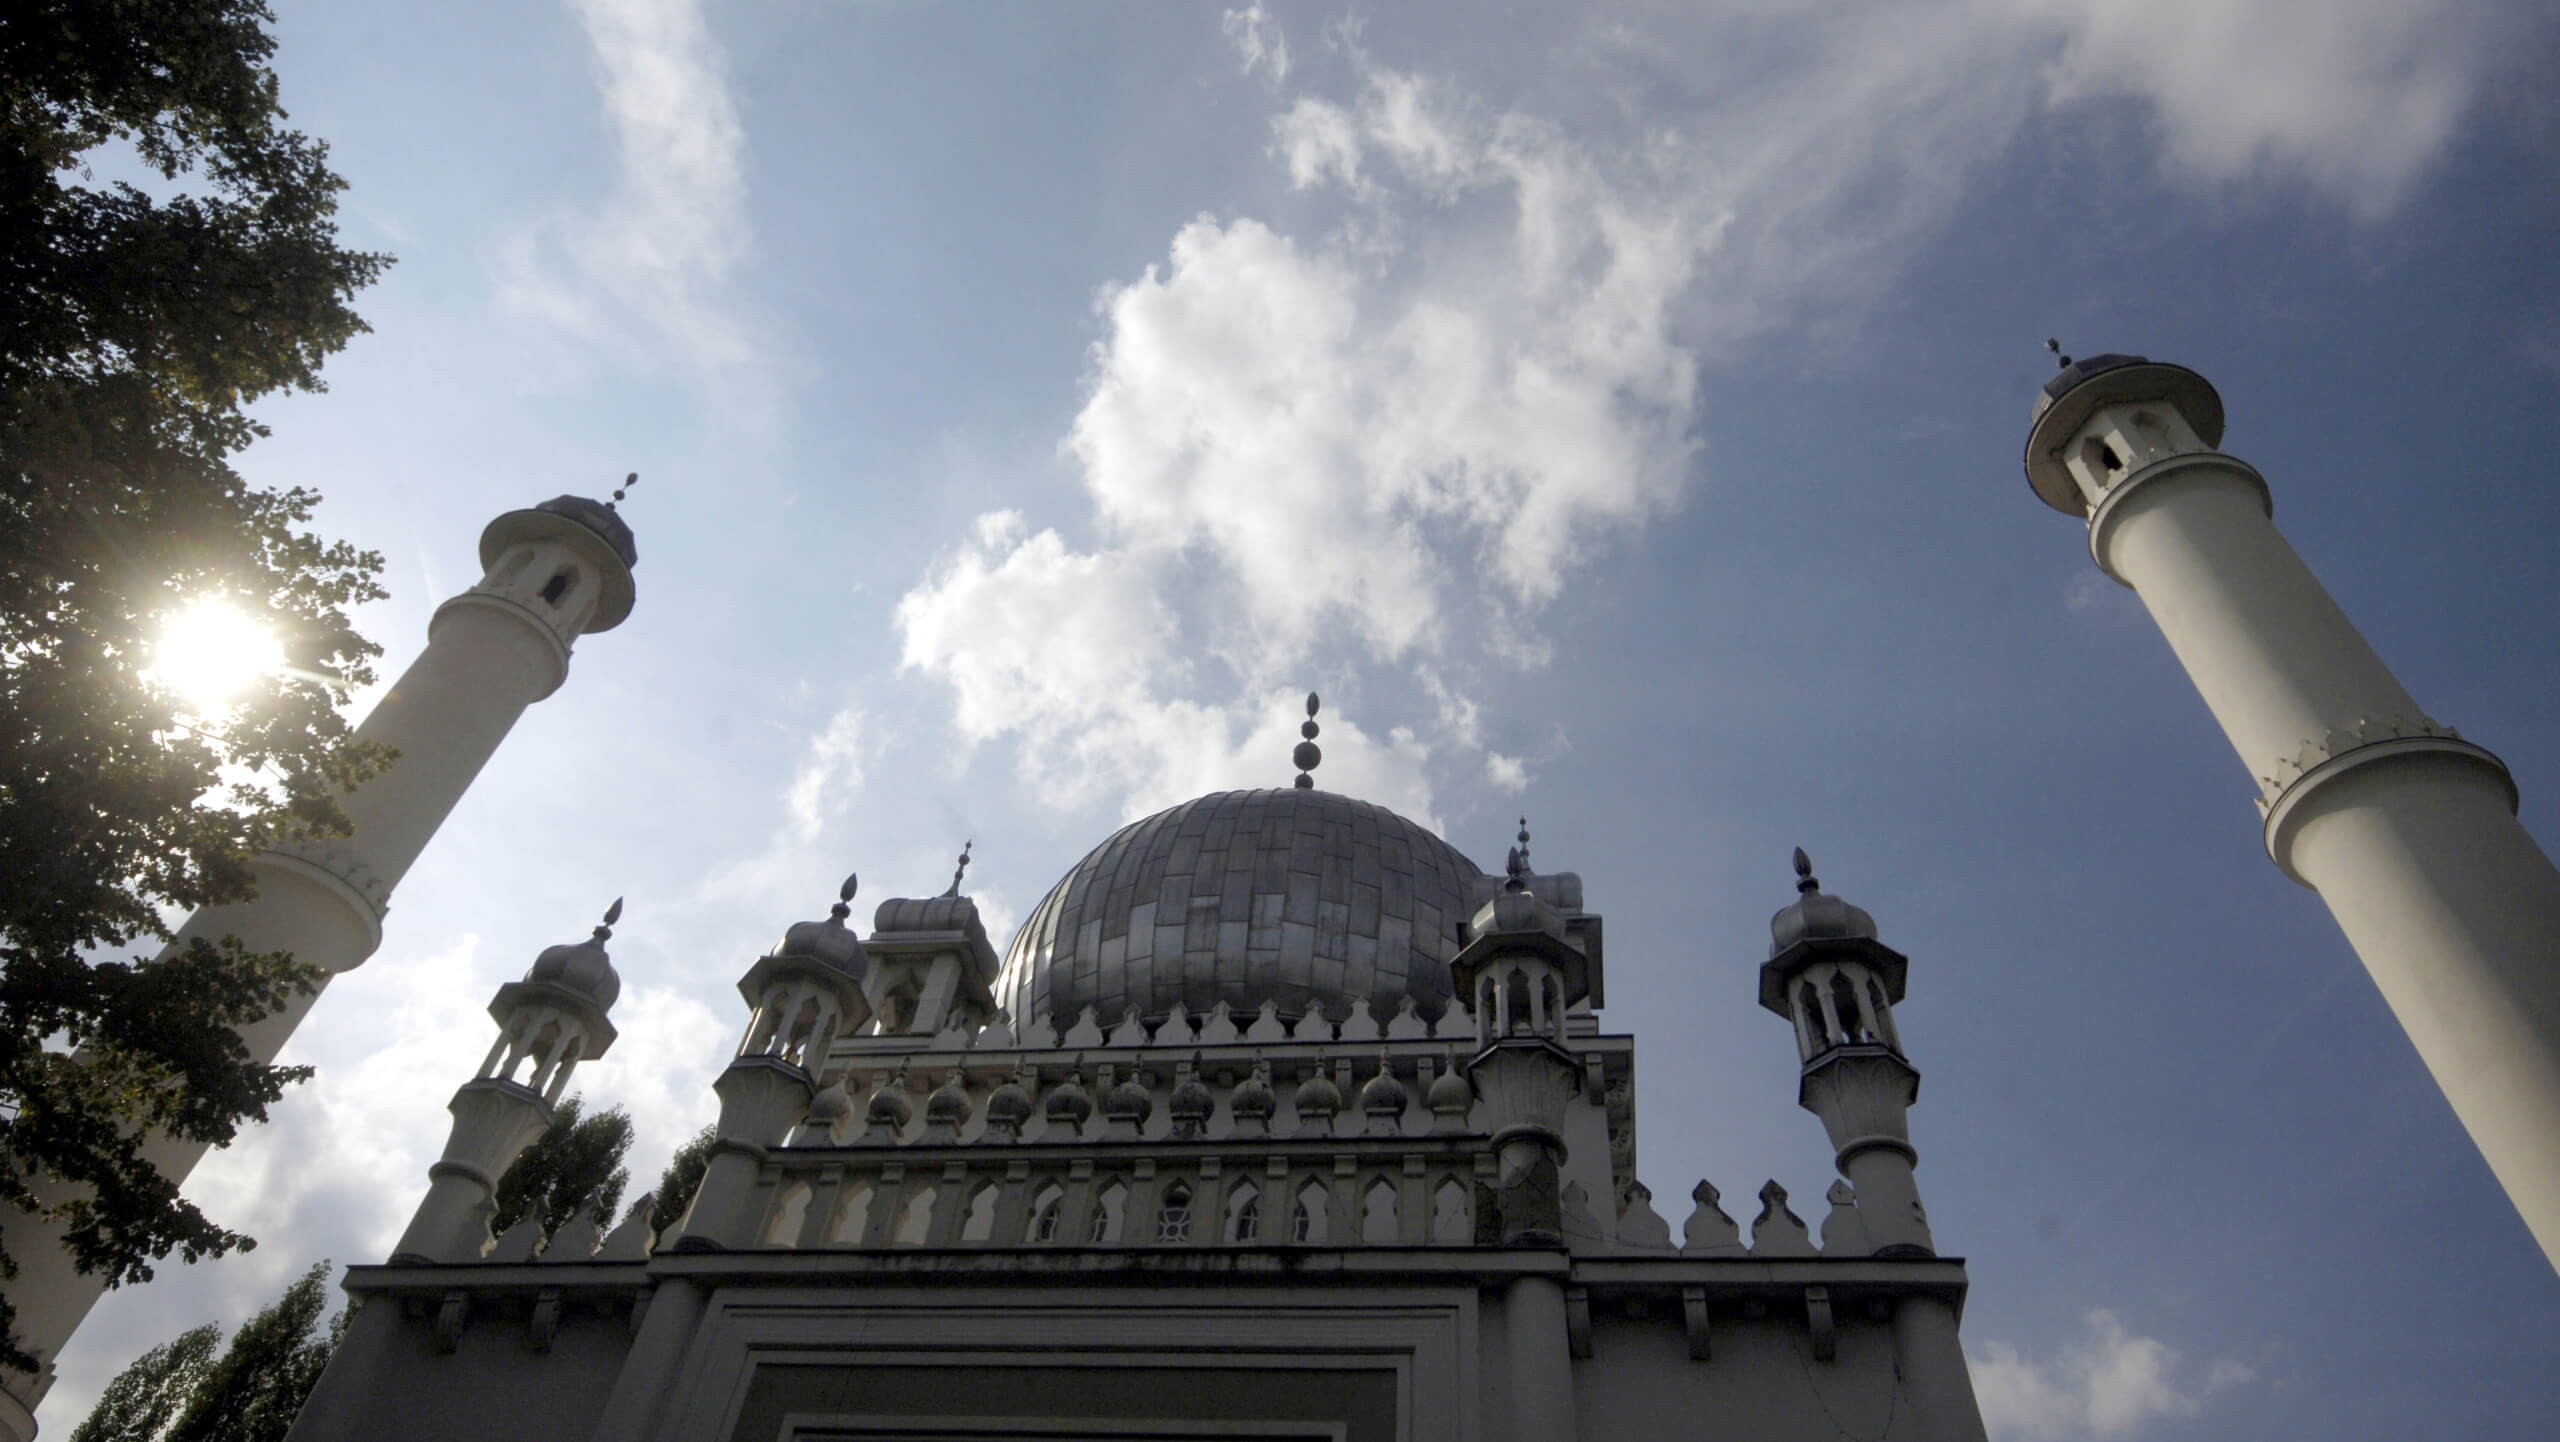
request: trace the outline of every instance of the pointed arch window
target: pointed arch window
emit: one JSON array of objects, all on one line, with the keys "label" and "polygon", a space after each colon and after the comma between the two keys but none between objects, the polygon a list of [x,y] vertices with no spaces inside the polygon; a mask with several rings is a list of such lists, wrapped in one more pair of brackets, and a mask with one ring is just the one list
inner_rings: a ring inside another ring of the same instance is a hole
[{"label": "pointed arch window", "polygon": [[868,1180],[856,1183],[846,1195],[839,1208],[830,1240],[840,1245],[859,1245],[863,1242],[874,1197],[874,1190]]},{"label": "pointed arch window", "polygon": [[1096,1245],[1118,1243],[1121,1239],[1128,1189],[1124,1184],[1116,1180],[1098,1192],[1089,1221],[1090,1241]]},{"label": "pointed arch window", "polygon": [[1361,1224],[1361,1241],[1372,1244],[1392,1244],[1399,1239],[1397,1188],[1388,1179],[1380,1178],[1371,1184],[1364,1196]]},{"label": "pointed arch window", "polygon": [[1249,1244],[1260,1238],[1260,1188],[1250,1180],[1238,1184],[1230,1195],[1224,1240],[1230,1244]]},{"label": "pointed arch window", "polygon": [[1311,1180],[1302,1186],[1297,1195],[1292,1216],[1292,1240],[1302,1244],[1323,1245],[1329,1241],[1329,1196],[1321,1183]]},{"label": "pointed arch window", "polygon": [[965,1243],[984,1243],[991,1239],[1000,1190],[992,1181],[981,1186],[971,1195],[958,1239]]},{"label": "pointed arch window", "polygon": [[1053,1182],[1045,1186],[1035,1195],[1033,1219],[1029,1232],[1029,1239],[1036,1244],[1049,1244],[1058,1241],[1061,1226],[1064,1194],[1063,1189]]},{"label": "pointed arch window", "polygon": [[1431,1223],[1431,1239],[1435,1244],[1462,1245],[1472,1242],[1472,1227],[1467,1190],[1455,1177],[1443,1179],[1435,1190]]},{"label": "pointed arch window", "polygon": [[1166,1189],[1159,1209],[1155,1239],[1158,1244],[1175,1244],[1187,1242],[1190,1238],[1192,1222],[1192,1191],[1186,1183],[1175,1182]]},{"label": "pointed arch window", "polygon": [[899,1216],[892,1239],[894,1246],[920,1246],[925,1244],[929,1237],[937,1189],[929,1185],[919,1189],[911,1195]]}]

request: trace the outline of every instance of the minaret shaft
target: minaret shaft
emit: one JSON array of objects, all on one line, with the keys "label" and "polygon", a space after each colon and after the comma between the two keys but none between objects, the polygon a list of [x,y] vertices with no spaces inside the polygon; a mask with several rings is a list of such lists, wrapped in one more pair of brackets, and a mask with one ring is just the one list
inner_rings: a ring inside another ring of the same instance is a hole
[{"label": "minaret shaft", "polygon": [[2221,401],[2195,373],[2126,356],[2091,359],[2047,388],[2027,453],[2030,481],[2047,503],[2088,517],[2093,558],[2138,594],[2260,788],[2266,850],[2280,869],[2319,893],[2549,1259],[2560,1266],[2560,873],[2517,819],[2515,784],[2498,758],[2428,718],[2272,523],[2268,486],[2253,468],[2219,451]]}]

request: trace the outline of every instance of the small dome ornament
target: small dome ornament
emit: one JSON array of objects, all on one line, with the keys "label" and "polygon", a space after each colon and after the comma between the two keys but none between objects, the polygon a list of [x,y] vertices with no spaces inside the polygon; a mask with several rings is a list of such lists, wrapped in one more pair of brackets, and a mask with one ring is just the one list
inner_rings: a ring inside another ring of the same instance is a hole
[{"label": "small dome ornament", "polygon": [[542,951],[524,977],[525,982],[557,985],[577,993],[601,1008],[609,1008],[619,995],[620,981],[604,946],[623,910],[623,900],[617,897],[586,941],[551,946]]},{"label": "small dome ornament", "polygon": [[1034,1112],[1029,1086],[1036,1083],[1036,1075],[1018,1071],[993,1090],[985,1104],[988,1133],[999,1141],[1018,1137],[1024,1124]]},{"label": "small dome ornament", "polygon": [[1332,1128],[1332,1121],[1342,1108],[1343,1096],[1320,1058],[1317,1065],[1293,1092],[1293,1104],[1298,1114],[1302,1133],[1329,1134]]},{"label": "small dome ornament", "polygon": [[1318,767],[1322,759],[1322,753],[1315,739],[1320,733],[1320,728],[1315,719],[1319,709],[1320,701],[1317,693],[1309,692],[1306,702],[1307,719],[1301,726],[1302,741],[1294,748],[1292,759],[1298,770],[1293,784],[1296,789],[1313,789],[1314,783],[1310,773]]},{"label": "small dome ornament", "polygon": [[1276,1110],[1277,1100],[1271,1081],[1270,1065],[1267,1059],[1257,1059],[1250,1075],[1233,1090],[1230,1103],[1236,1122],[1236,1136],[1262,1136],[1268,1134],[1268,1122]]},{"label": "small dome ornament", "polygon": [[813,1097],[796,1141],[797,1145],[833,1145],[843,1126],[853,1115],[853,1103],[845,1085],[846,1073],[838,1072]]},{"label": "small dome ornament", "polygon": [[1509,849],[1506,860],[1506,880],[1503,887],[1507,892],[1518,893],[1529,890],[1528,878],[1531,874],[1529,845],[1530,835],[1526,818],[1522,816],[1515,846]]},{"label": "small dome ornament", "polygon": [[1191,1059],[1178,1067],[1176,1083],[1169,1097],[1169,1110],[1172,1120],[1172,1136],[1176,1139],[1191,1139],[1204,1136],[1215,1105],[1214,1094],[1198,1078],[1200,1055],[1196,1051]]},{"label": "small dome ornament", "polygon": [[1392,1135],[1397,1131],[1400,1119],[1408,1104],[1408,1094],[1402,1082],[1395,1076],[1389,1054],[1382,1049],[1378,1058],[1378,1070],[1360,1090],[1359,1099],[1363,1113],[1368,1117],[1368,1133],[1375,1135]]},{"label": "small dome ornament", "polygon": [[868,1100],[865,1113],[870,1135],[867,1140],[883,1141],[891,1139],[908,1124],[914,1114],[914,1105],[908,1093],[905,1070],[901,1068],[898,1072],[883,1075]]},{"label": "small dome ornament", "polygon": [[923,1139],[929,1143],[948,1143],[956,1141],[974,1115],[975,1107],[967,1090],[965,1072],[959,1068],[949,1070],[942,1084],[928,1095],[925,1108],[927,1128]]},{"label": "small dome ornament", "polygon": [[858,979],[868,970],[868,957],[859,938],[844,922],[850,913],[850,903],[858,891],[858,875],[848,874],[840,887],[838,900],[824,919],[791,925],[772,955],[809,958]]},{"label": "small dome ornament", "polygon": [[971,840],[964,843],[963,851],[959,854],[953,878],[948,889],[940,895],[946,898],[956,898],[960,896],[966,870],[970,863],[975,841]]},{"label": "small dome ornament", "polygon": [[1771,920],[1773,958],[1799,943],[1810,940],[1876,940],[1879,932],[1871,914],[1836,896],[1822,892],[1808,855],[1799,846],[1793,854],[1799,900],[1776,913]]},{"label": "small dome ornament", "polygon": [[1141,1073],[1134,1069],[1110,1088],[1104,1099],[1104,1109],[1107,1120],[1115,1130],[1133,1136],[1141,1133],[1153,1111],[1154,1101]]},{"label": "small dome ornament", "polygon": [[1473,1092],[1453,1053],[1447,1057],[1443,1068],[1427,1089],[1426,1104],[1435,1117],[1435,1131],[1443,1133],[1463,1132],[1473,1103]]},{"label": "small dome ornament", "polygon": [[[1060,1130],[1071,1136],[1081,1131],[1094,1110],[1093,1099],[1072,1069],[1065,1078],[1048,1096],[1044,1109],[1050,1130]],[[1080,1067],[1082,1059],[1079,1055],[1076,1062]]]}]

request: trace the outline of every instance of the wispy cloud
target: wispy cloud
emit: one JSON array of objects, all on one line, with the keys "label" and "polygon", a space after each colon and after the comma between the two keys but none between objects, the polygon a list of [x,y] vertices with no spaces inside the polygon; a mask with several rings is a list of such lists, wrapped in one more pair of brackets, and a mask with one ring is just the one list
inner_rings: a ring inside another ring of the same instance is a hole
[{"label": "wispy cloud", "polygon": [[1290,68],[1290,54],[1285,34],[1260,1],[1243,9],[1225,11],[1221,18],[1222,31],[1234,48],[1243,71],[1248,75],[1263,74],[1275,85],[1286,81]]},{"label": "wispy cloud", "polygon": [[2199,1370],[2184,1363],[2176,1350],[2160,1340],[2132,1334],[2114,1313],[2100,1308],[2085,1315],[2086,1337],[2039,1361],[2006,1344],[1993,1341],[1968,1359],[1988,1432],[2002,1442],[2120,1436],[2154,1419],[2194,1417],[2212,1397],[2253,1380],[2254,1370],[2234,1360],[2219,1360]]},{"label": "wispy cloud", "polygon": [[619,342],[675,352],[678,360],[711,370],[748,361],[755,348],[727,281],[748,246],[746,138],[700,0],[569,0],[589,40],[600,97],[617,151],[616,187],[600,207],[545,215],[510,238],[501,262],[500,299],[505,309],[586,340]]},{"label": "wispy cloud", "polygon": [[[1317,655],[1330,675],[1388,668],[1447,692],[1465,677],[1544,663],[1539,615],[1596,555],[1691,492],[1711,461],[1696,429],[1705,369],[1772,326],[1858,313],[2022,126],[2055,109],[2128,100],[2155,113],[2163,167],[2209,184],[2281,171],[2363,216],[2395,206],[2444,145],[2488,64],[2461,6],[2349,3],[2304,42],[2274,5],[2189,6],[2222,47],[2194,68],[2160,61],[2118,9],[2082,0],[1946,0],[1752,17],[1748,48],[1712,43],[1733,16],[1595,24],[1573,57],[1631,108],[1574,124],[1488,101],[1451,77],[1381,63],[1342,25],[1309,61],[1260,5],[1225,13],[1222,27],[1243,70],[1277,87],[1269,158],[1328,221],[1298,234],[1251,216],[1199,216],[1173,235],[1164,260],[1102,292],[1084,402],[1062,445],[1082,479],[1090,540],[991,513],[900,602],[905,663],[951,683],[965,736],[1014,742],[1024,776],[1054,802],[1115,798],[1130,812],[1212,786],[1270,781],[1273,702]],[[1378,797],[1428,809],[1424,761],[1511,791],[1528,782],[1521,762],[1490,751],[1444,700],[1438,724],[1373,743],[1346,727],[1341,754],[1397,778]]]}]

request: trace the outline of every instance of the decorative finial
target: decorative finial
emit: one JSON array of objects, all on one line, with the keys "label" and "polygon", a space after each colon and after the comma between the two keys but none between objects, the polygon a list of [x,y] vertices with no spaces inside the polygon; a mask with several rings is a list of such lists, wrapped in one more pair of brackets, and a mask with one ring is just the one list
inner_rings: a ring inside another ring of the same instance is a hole
[{"label": "decorative finial", "polygon": [[958,898],[966,869],[970,862],[974,841],[964,842],[964,848],[957,858],[957,865],[950,887],[943,895],[947,897]]},{"label": "decorative finial", "polygon": [[1518,844],[1509,850],[1506,863],[1507,879],[1505,885],[1507,891],[1516,893],[1528,890],[1527,878],[1530,874],[1529,849],[1530,836],[1525,816],[1520,819],[1520,829],[1516,839]]},{"label": "decorative finial", "polygon": [[2045,343],[2047,349],[2057,357],[2058,369],[2068,369],[2073,363],[2073,358],[2061,351],[2058,340],[2054,338],[2048,338]]},{"label": "decorative finial", "polygon": [[1313,782],[1310,773],[1321,763],[1322,753],[1315,741],[1320,729],[1315,719],[1320,705],[1318,694],[1309,692],[1306,703],[1307,720],[1301,726],[1302,741],[1293,750],[1293,762],[1300,770],[1293,783],[1297,789],[1313,789]]},{"label": "decorative finial", "polygon": [[594,929],[593,935],[595,940],[600,941],[607,939],[611,936],[611,927],[618,922],[623,909],[623,899],[618,897],[604,913],[601,924]]},{"label": "decorative finial", "polygon": [[607,504],[607,510],[616,510],[620,501],[626,498],[628,489],[636,486],[639,479],[636,471],[628,474],[624,482],[612,492],[612,498]]},{"label": "decorative finial", "polygon": [[1793,866],[1798,877],[1797,888],[1800,894],[1811,895],[1819,890],[1819,880],[1812,875],[1812,864],[1808,855],[1800,846],[1793,851]]},{"label": "decorative finial", "polygon": [[857,893],[858,887],[858,874],[849,873],[841,885],[839,892],[839,900],[830,910],[830,915],[838,921],[850,914],[850,903]]}]

